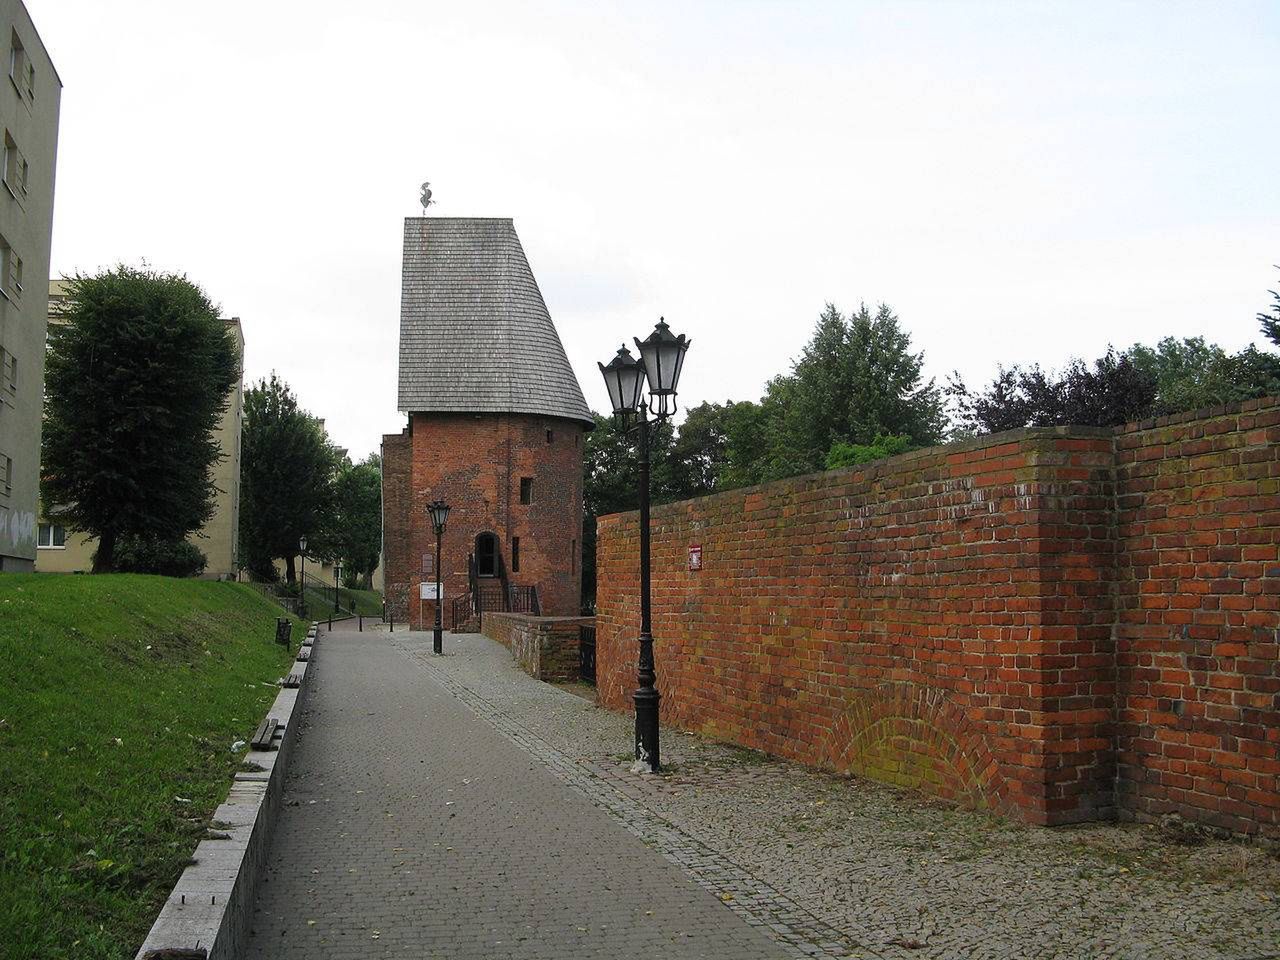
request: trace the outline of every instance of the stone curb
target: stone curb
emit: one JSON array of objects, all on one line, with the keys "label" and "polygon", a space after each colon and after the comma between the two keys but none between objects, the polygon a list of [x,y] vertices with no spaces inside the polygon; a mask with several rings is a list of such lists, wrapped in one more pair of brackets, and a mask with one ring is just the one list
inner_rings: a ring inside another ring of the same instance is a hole
[{"label": "stone curb", "polygon": [[278,813],[288,758],[296,737],[293,717],[299,714],[309,687],[307,681],[318,623],[313,621],[299,652],[307,651],[309,659],[296,660],[286,670],[300,679],[298,688],[282,688],[265,716],[279,721],[277,750],[249,750],[244,759],[262,769],[236,773],[228,797],[213,814],[208,837],[200,841],[134,960],[163,960],[176,957],[192,960],[232,960],[240,956],[246,938],[260,870]]}]

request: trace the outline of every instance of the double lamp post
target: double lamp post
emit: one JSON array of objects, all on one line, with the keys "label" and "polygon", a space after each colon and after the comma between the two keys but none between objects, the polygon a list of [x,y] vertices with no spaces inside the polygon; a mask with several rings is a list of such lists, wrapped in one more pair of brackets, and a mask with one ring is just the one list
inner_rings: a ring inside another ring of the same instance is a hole
[{"label": "double lamp post", "polygon": [[[598,364],[604,378],[615,417],[626,432],[637,434],[639,459],[640,597],[641,626],[639,640],[638,687],[633,696],[635,708],[635,758],[652,772],[658,772],[660,764],[659,731],[659,694],[657,690],[651,626],[650,527],[650,424],[668,419],[675,413],[677,387],[687,349],[691,342],[684,335],[674,336],[662,318],[646,341],[634,340],[641,358],[634,358],[624,343],[608,365]],[[651,400],[647,403],[641,396],[647,380]]]}]

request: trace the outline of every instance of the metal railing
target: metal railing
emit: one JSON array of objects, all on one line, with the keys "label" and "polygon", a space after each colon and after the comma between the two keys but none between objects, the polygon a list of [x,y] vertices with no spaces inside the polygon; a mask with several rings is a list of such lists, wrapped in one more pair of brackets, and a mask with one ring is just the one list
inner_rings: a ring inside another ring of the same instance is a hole
[{"label": "metal railing", "polygon": [[472,618],[475,612],[473,593],[469,592],[453,598],[451,602],[451,623],[450,630],[455,631],[463,624]]},{"label": "metal railing", "polygon": [[581,625],[579,629],[579,662],[580,678],[584,681],[595,684],[596,680],[596,627]]},{"label": "metal railing", "polygon": [[540,605],[536,585],[523,586],[511,585],[508,587],[507,606],[507,612],[530,614],[536,616],[541,616]]}]

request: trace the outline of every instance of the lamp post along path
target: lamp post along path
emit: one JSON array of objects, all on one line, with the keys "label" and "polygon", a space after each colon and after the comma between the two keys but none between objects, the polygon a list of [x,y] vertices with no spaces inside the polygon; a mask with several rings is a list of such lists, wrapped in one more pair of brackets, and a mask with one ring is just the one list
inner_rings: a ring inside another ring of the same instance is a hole
[{"label": "lamp post along path", "polygon": [[435,602],[435,619],[433,637],[433,653],[442,654],[443,619],[442,612],[441,541],[450,509],[449,505],[440,498],[429,503],[428,508],[436,536],[436,556],[435,569],[436,579]]},{"label": "lamp post along path", "polygon": [[305,560],[307,544],[307,538],[304,534],[299,540],[300,562],[299,593],[299,615],[305,619],[307,611],[305,592]]},{"label": "lamp post along path", "polygon": [[[635,417],[633,429],[638,435],[639,470],[640,578],[640,607],[641,617],[637,677],[638,687],[633,695],[636,716],[635,751],[637,766],[656,773],[660,767],[659,710],[660,695],[657,689],[651,618],[650,497],[650,411],[658,422],[672,416],[676,409],[675,397],[686,351],[691,342],[684,335],[674,336],[661,317],[654,330],[645,341],[634,340],[642,359],[633,357],[624,344],[608,365],[598,364],[606,384],[614,414],[624,427]],[[640,398],[647,380],[652,406]]]}]

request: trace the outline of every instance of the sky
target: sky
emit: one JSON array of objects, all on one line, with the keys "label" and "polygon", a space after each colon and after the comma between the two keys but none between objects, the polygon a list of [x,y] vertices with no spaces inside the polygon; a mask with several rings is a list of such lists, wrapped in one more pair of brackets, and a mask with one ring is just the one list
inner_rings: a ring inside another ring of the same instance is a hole
[{"label": "sky", "polygon": [[755,398],[802,350],[824,305],[891,304],[939,382],[954,370],[976,386],[1004,362],[1050,365],[1165,336],[1205,336],[1233,350],[1260,339],[1255,318],[1280,286],[1280,3],[1266,2],[887,2],[448,2],[289,0],[26,0],[63,82],[52,257],[54,276],[126,262],[185,273],[244,326],[247,381],[277,371],[357,460],[405,424],[395,405],[402,217],[420,214],[419,183],[430,180],[440,216],[512,216],[589,405],[608,407],[596,366],[659,319],[693,338],[682,377],[681,404]]}]

